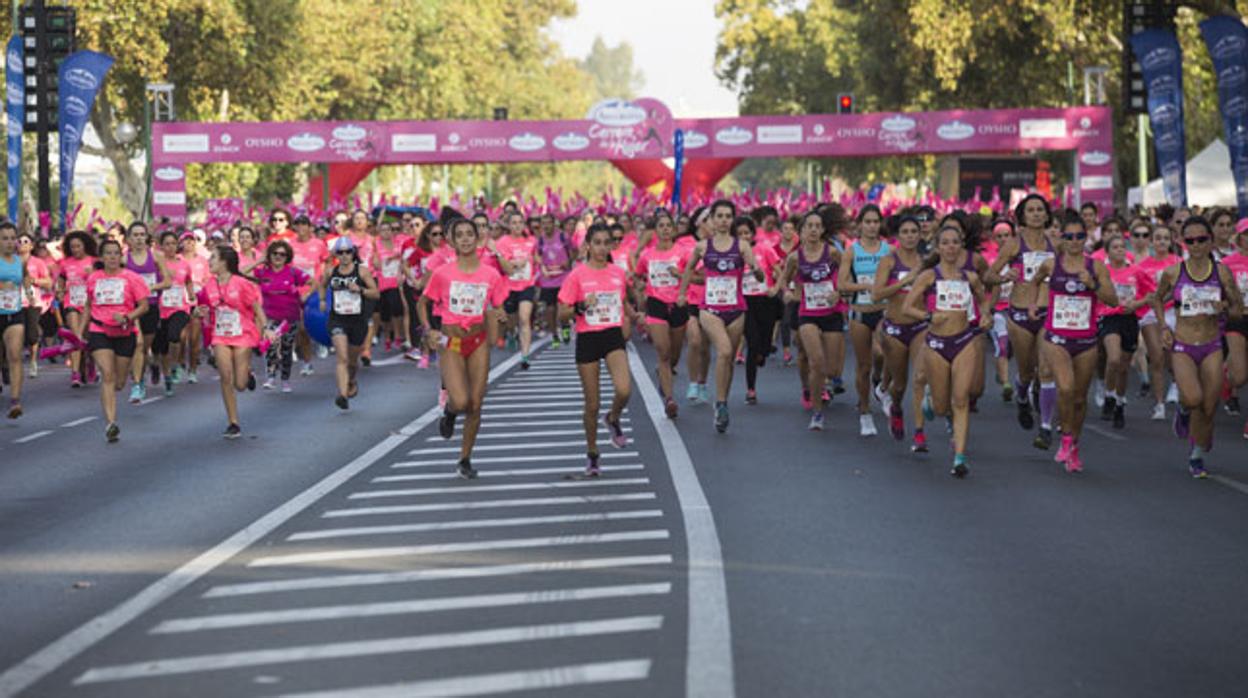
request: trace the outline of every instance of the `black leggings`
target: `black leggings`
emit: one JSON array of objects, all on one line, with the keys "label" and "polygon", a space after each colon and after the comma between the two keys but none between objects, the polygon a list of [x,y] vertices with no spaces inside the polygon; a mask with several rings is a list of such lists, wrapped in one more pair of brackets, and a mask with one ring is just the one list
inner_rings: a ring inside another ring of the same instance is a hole
[{"label": "black leggings", "polygon": [[[278,339],[270,344],[266,354],[267,376],[271,378],[277,375],[280,367],[280,379],[285,381],[290,379],[294,356],[295,343],[300,323],[288,323],[286,332],[280,335]],[[267,328],[275,331],[280,327],[281,322],[270,322]]]},{"label": "black leggings", "polygon": [[747,385],[748,390],[755,390],[758,367],[763,365],[772,345],[772,333],[781,309],[779,300],[769,296],[746,296],[747,308],[744,331],[746,343],[746,356],[745,360]]},{"label": "black leggings", "polygon": [[797,315],[799,308],[799,303],[795,302],[782,304],[782,315],[780,325],[780,337],[782,346],[788,348],[792,346],[793,327],[797,327]]}]

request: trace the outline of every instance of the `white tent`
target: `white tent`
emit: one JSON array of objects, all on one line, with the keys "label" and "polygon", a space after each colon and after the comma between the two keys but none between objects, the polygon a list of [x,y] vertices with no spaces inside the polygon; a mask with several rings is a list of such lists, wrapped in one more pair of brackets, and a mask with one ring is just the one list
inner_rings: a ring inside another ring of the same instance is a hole
[{"label": "white tent", "polygon": [[[1214,206],[1234,206],[1236,202],[1236,191],[1231,171],[1228,148],[1222,139],[1216,139],[1187,163],[1187,196],[1189,204],[1205,207]],[[1149,182],[1143,189],[1143,205],[1151,207],[1165,202],[1161,178]],[[1140,200],[1140,187],[1130,189],[1128,196],[1129,205]]]}]

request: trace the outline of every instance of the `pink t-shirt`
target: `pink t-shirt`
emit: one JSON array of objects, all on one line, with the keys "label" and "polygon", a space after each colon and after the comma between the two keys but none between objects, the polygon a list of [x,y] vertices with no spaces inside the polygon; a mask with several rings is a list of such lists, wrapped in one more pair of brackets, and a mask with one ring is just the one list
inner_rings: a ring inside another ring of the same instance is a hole
[{"label": "pink t-shirt", "polygon": [[268,319],[272,322],[280,322],[285,321],[291,324],[298,323],[302,316],[301,290],[310,283],[310,279],[298,268],[288,264],[279,271],[274,271],[267,264],[256,267],[251,275],[258,281],[262,299],[262,307]]},{"label": "pink t-shirt", "polygon": [[748,269],[743,277],[742,287],[744,295],[748,297],[754,297],[766,295],[770,287],[774,282],[774,269],[781,260],[774,247],[768,244],[762,244],[751,247],[757,262],[764,272],[765,277],[764,281],[758,281],[754,275]]},{"label": "pink t-shirt", "polygon": [[495,243],[499,255],[507,259],[513,266],[513,271],[507,275],[507,286],[512,291],[522,291],[534,285],[538,268],[536,257],[537,240],[531,237],[523,236],[515,236],[509,234],[498,239]]},{"label": "pink t-shirt", "polygon": [[630,270],[629,266],[632,252],[638,248],[639,244],[639,237],[634,231],[626,234],[612,252],[612,262],[617,266],[626,272]]},{"label": "pink t-shirt", "polygon": [[755,234],[755,248],[765,244],[769,246],[778,248],[781,238],[781,234],[778,230],[774,231],[769,231],[759,228]]},{"label": "pink t-shirt", "polygon": [[[1107,257],[1108,253],[1107,248],[1103,247],[1090,254],[1090,257],[1095,260],[1107,263]],[[1128,264],[1134,264],[1135,256],[1129,249],[1125,254],[1125,257]]]},{"label": "pink t-shirt", "polygon": [[207,258],[194,256],[186,261],[191,271],[192,289],[196,297],[200,294],[209,276],[209,263]]},{"label": "pink t-shirt", "polygon": [[225,284],[221,284],[214,278],[207,281],[204,287],[202,297],[212,312],[212,334],[211,345],[232,346],[255,347],[260,344],[260,331],[256,324],[254,305],[262,298],[257,284],[233,274]]},{"label": "pink t-shirt", "polygon": [[655,247],[648,248],[641,253],[638,259],[636,274],[646,280],[646,296],[668,304],[674,304],[677,300],[680,281],[689,258],[688,249],[674,245],[666,251],[662,251]]},{"label": "pink t-shirt", "polygon": [[65,282],[65,297],[62,304],[66,307],[81,311],[85,308],[87,300],[87,281],[93,270],[94,258],[87,256],[80,259],[68,257],[63,260],[60,265],[60,276]]},{"label": "pink t-shirt", "polygon": [[140,301],[146,300],[150,294],[148,286],[139,275],[126,269],[122,269],[115,273],[110,274],[102,270],[97,270],[91,273],[86,282],[87,293],[91,303],[89,331],[102,333],[111,337],[122,337],[136,333],[138,325],[132,321],[119,326],[113,317],[115,313],[127,314],[135,310]]},{"label": "pink t-shirt", "polygon": [[1248,304],[1248,255],[1238,252],[1222,259],[1221,263],[1227,267],[1231,274],[1243,300]]},{"label": "pink t-shirt", "polygon": [[565,280],[558,295],[559,302],[569,306],[584,302],[588,306],[585,313],[577,316],[575,328],[578,334],[600,331],[622,326],[626,303],[627,273],[611,263],[597,270],[588,264],[581,264],[576,266]]},{"label": "pink t-shirt", "polygon": [[[1106,267],[1118,297],[1119,307],[1109,307],[1103,304],[1098,304],[1099,316],[1108,316],[1124,314],[1123,306],[1130,302],[1141,299],[1156,289],[1157,284],[1155,278],[1137,265],[1128,264],[1121,268],[1115,268],[1112,264],[1106,263]],[[1148,311],[1148,305],[1136,309],[1135,314],[1139,317],[1143,317]]]},{"label": "pink t-shirt", "polygon": [[297,239],[291,239],[287,241],[294,253],[294,259],[287,261],[311,279],[319,278],[324,264],[329,258],[328,248],[323,241],[311,236],[306,242],[301,242]]},{"label": "pink t-shirt", "polygon": [[240,270],[246,270],[264,261],[264,252],[254,246],[250,252],[239,251],[238,253]]},{"label": "pink t-shirt", "polygon": [[172,278],[171,286],[159,292],[159,311],[161,319],[165,319],[179,312],[189,312],[192,295],[187,289],[190,279],[191,269],[189,263],[177,258],[172,259],[165,257],[165,264]]},{"label": "pink t-shirt", "polygon": [[[26,272],[33,281],[48,280],[52,278],[52,273],[50,265],[42,259],[33,255],[26,260]],[[33,306],[42,312],[51,306],[52,291],[35,286],[34,291],[34,301]]]},{"label": "pink t-shirt", "polygon": [[403,248],[396,240],[392,240],[389,248],[384,240],[378,238],[374,252],[370,262],[370,268],[375,274],[380,292],[397,288],[402,275],[402,256]]},{"label": "pink t-shirt", "polygon": [[[1157,286],[1163,273],[1170,267],[1179,264],[1183,259],[1177,255],[1171,254],[1164,258],[1159,260],[1150,255],[1146,256],[1140,260],[1136,266],[1150,275],[1153,280],[1153,289]],[[1165,300],[1163,305],[1166,309],[1172,307],[1174,303],[1172,298]]]},{"label": "pink t-shirt", "polygon": [[425,289],[425,294],[439,310],[443,323],[468,328],[483,321],[486,308],[502,306],[509,293],[506,281],[498,271],[481,263],[471,275],[461,271],[456,263],[443,265],[434,271]]}]

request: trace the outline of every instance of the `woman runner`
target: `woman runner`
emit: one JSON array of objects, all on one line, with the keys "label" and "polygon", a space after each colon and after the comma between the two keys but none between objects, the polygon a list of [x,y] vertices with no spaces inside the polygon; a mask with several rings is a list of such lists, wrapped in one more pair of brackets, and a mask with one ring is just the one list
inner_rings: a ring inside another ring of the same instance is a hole
[{"label": "woman runner", "polygon": [[[96,240],[82,231],[72,231],[64,238],[62,249],[67,252],[59,265],[57,295],[61,303],[64,326],[81,341],[85,342],[89,317],[85,310],[88,302],[87,279],[93,271],[97,249]],[[89,352],[75,351],[70,352],[71,388],[80,388],[86,379]]]},{"label": "woman runner", "polygon": [[757,392],[756,388],[758,369],[765,365],[767,356],[773,349],[772,341],[775,323],[781,311],[781,302],[775,297],[774,270],[781,260],[773,247],[769,244],[755,245],[756,230],[754,219],[740,215],[733,223],[737,237],[750,244],[765,276],[761,281],[751,274],[744,275],[742,287],[747,306],[745,328],[746,354],[745,358],[747,390],[746,403],[750,405],[757,404]]},{"label": "woman runner", "polygon": [[1105,374],[1106,392],[1101,418],[1112,420],[1113,428],[1122,429],[1125,425],[1126,388],[1128,380],[1130,359],[1138,347],[1140,334],[1139,319],[1147,313],[1156,284],[1150,275],[1129,261],[1126,241],[1120,234],[1105,238],[1106,268],[1120,303],[1116,309],[1102,306],[1098,323],[1098,332],[1105,355]]},{"label": "woman runner", "polygon": [[[1149,384],[1155,400],[1151,420],[1161,421],[1166,418],[1165,402],[1178,402],[1177,386],[1171,384],[1168,392],[1166,385],[1166,374],[1170,350],[1162,342],[1163,329],[1174,329],[1174,300],[1160,297],[1164,311],[1159,315],[1151,308],[1140,321],[1141,333],[1145,346],[1149,371]],[[1173,235],[1169,227],[1157,224],[1148,236],[1151,241],[1149,254],[1137,260],[1137,266],[1154,279],[1153,288],[1158,285],[1165,271],[1181,263],[1183,258],[1173,252]]]},{"label": "woman runner", "polygon": [[153,354],[160,359],[163,376],[165,397],[173,396],[176,379],[176,364],[182,354],[183,338],[190,322],[191,304],[193,293],[190,264],[178,257],[178,235],[172,231],[165,231],[159,240],[164,264],[168,274],[169,286],[158,293],[160,322],[153,344]]},{"label": "woman runner", "polygon": [[282,393],[292,393],[290,381],[294,358],[296,340],[301,324],[303,303],[311,293],[308,276],[288,262],[295,256],[292,247],[286,240],[278,240],[271,243],[265,251],[265,261],[254,268],[252,275],[259,285],[264,312],[269,322],[267,328],[279,337],[270,344],[266,353],[266,378],[263,384],[265,390],[275,389],[279,380]]},{"label": "woman runner", "polygon": [[646,322],[649,334],[655,346],[657,361],[656,371],[667,417],[674,420],[678,414],[678,407],[674,397],[672,368],[678,363],[684,342],[689,316],[686,308],[677,303],[680,279],[688,259],[688,249],[675,246],[675,226],[670,213],[661,209],[655,213],[656,244],[641,251],[635,268],[638,286],[644,286]]},{"label": "woman runner", "polygon": [[87,294],[84,312],[90,319],[87,340],[87,348],[101,375],[100,392],[101,403],[106,423],[105,438],[110,443],[117,442],[120,432],[117,422],[117,394],[124,388],[130,364],[137,347],[138,320],[148,312],[150,292],[144,280],[136,273],[124,268],[121,243],[114,240],[107,240],[99,246],[100,260],[97,264],[99,268],[88,276],[85,287]]},{"label": "woman runner", "polygon": [[[238,252],[228,246],[218,245],[209,261],[211,275],[201,294],[202,305],[199,313],[211,316],[212,335],[210,344],[215,358],[228,425],[222,436],[227,439],[238,439],[241,435],[236,392],[255,390],[256,380],[250,366],[252,352],[261,344],[261,328],[267,325],[259,289],[253,281],[239,274]],[[270,341],[277,339],[274,332],[266,330],[262,336]]]},{"label": "woman runner", "polygon": [[320,309],[324,313],[328,306],[327,291],[332,291],[332,309],[327,324],[336,357],[336,372],[337,394],[334,404],[341,410],[349,410],[349,400],[358,394],[357,372],[367,343],[370,325],[364,299],[375,300],[380,296],[375,280],[359,257],[358,249],[348,235],[334,241],[332,248],[338,264],[325,270],[318,286]]},{"label": "woman runner", "polygon": [[9,221],[0,222],[0,341],[2,341],[11,384],[8,419],[18,419],[23,413],[21,402],[23,382],[22,364],[26,330],[26,320],[23,304],[23,297],[30,290],[30,279],[23,261],[18,251],[16,227]]},{"label": "woman runner", "polygon": [[884,305],[873,300],[871,293],[879,264],[892,250],[891,246],[881,238],[882,216],[878,207],[869,203],[861,209],[857,218],[859,238],[850,244],[842,258],[839,271],[838,284],[842,292],[853,293],[850,317],[850,339],[854,349],[861,437],[875,436],[877,432],[871,413],[872,375],[875,360],[876,330],[883,316]]},{"label": "woman runner", "polygon": [[[147,354],[153,349],[155,336],[160,323],[160,313],[158,305],[158,293],[170,285],[168,272],[160,256],[151,247],[147,225],[137,220],[129,226],[127,237],[126,268],[141,276],[150,293],[147,313],[139,319],[141,345],[137,347],[131,366],[132,386],[129,399],[132,404],[137,404],[146,399],[146,388],[144,372]],[[151,368],[153,384],[159,384],[159,371],[154,355]]]},{"label": "woman runner", "polygon": [[[883,343],[889,381],[887,388],[890,432],[895,439],[902,440],[905,436],[904,417],[902,405],[909,377],[911,360],[921,361],[926,321],[912,321],[904,312],[904,303],[924,261],[918,250],[920,227],[918,220],[911,216],[904,216],[899,222],[896,233],[896,249],[881,261],[876,274],[872,295],[875,302],[887,302],[882,322],[884,338]],[[927,448],[923,427],[916,421],[913,449],[917,452],[925,452]],[[912,414],[921,415],[922,390],[916,390]]]}]

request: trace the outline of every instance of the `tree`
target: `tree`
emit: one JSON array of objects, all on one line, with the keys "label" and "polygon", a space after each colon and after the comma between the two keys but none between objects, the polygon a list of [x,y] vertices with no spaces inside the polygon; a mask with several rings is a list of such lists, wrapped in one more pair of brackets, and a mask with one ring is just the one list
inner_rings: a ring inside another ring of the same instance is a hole
[{"label": "tree", "polygon": [[633,47],[627,42],[622,42],[613,48],[607,46],[601,36],[597,36],[592,44],[590,52],[579,64],[580,68],[592,78],[595,90],[599,98],[617,97],[627,99],[635,98],[644,85],[644,75],[633,66]]}]

